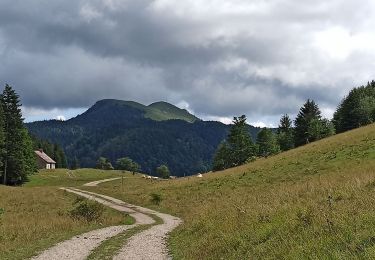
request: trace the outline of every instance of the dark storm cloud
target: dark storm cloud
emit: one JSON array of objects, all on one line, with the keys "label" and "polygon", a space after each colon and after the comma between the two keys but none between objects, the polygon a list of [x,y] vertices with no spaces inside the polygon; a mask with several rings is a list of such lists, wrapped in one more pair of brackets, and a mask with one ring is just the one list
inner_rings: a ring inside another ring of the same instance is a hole
[{"label": "dark storm cloud", "polygon": [[51,1],[43,0],[21,1],[1,0],[0,5],[0,84],[7,82],[13,85],[22,96],[25,107],[48,110],[55,108],[65,109],[86,107],[103,98],[120,98],[148,103],[160,100],[187,104],[191,110],[202,115],[225,117],[246,113],[255,120],[287,113],[295,113],[306,98],[313,98],[327,111],[332,111],[348,89],[373,78],[375,36],[372,29],[375,22],[369,15],[375,9],[372,1],[338,1],[303,1],[287,0],[259,1],[233,0],[229,1],[217,0],[206,1],[200,0],[173,1],[169,0],[111,0]]}]

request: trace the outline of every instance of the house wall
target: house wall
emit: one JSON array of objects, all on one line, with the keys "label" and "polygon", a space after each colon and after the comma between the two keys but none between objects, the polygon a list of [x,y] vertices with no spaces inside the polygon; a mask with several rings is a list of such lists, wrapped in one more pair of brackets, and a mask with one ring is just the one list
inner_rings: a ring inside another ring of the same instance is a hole
[{"label": "house wall", "polygon": [[36,156],[37,158],[37,163],[38,169],[46,169],[46,162],[43,160],[38,156]]},{"label": "house wall", "polygon": [[54,164],[47,163],[42,159],[38,156],[36,156],[37,158],[37,163],[38,169],[55,169],[56,167],[56,165]]}]

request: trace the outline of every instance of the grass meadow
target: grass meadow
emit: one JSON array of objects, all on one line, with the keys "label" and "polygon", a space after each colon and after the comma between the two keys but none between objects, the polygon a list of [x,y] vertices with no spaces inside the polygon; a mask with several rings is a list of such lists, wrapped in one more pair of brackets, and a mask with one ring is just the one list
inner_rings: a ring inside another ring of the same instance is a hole
[{"label": "grass meadow", "polygon": [[[265,159],[260,159],[253,163],[221,172],[205,174],[202,179],[194,177],[167,181],[152,181],[140,178],[125,179],[124,187],[117,181],[105,183],[95,188],[84,188],[116,197],[132,203],[177,215],[184,220],[184,224],[172,232],[169,242],[171,251],[176,259],[375,259],[375,124],[332,137]],[[157,206],[152,200],[152,193],[161,196],[161,202]]]},{"label": "grass meadow", "polygon": [[116,171],[111,173],[92,170],[84,170],[75,171],[74,176],[66,174],[67,170],[44,171],[32,177],[29,183],[22,187],[10,187],[0,186],[0,259],[7,259],[12,260],[28,258],[45,249],[59,242],[81,233],[106,226],[123,224],[130,221],[124,215],[116,211],[106,208],[105,209],[101,220],[89,223],[83,220],[75,220],[70,217],[68,213],[70,209],[72,209],[77,197],[73,195],[58,189],[61,186],[76,186],[89,181],[116,176]]},{"label": "grass meadow", "polygon": [[120,180],[101,184],[99,187],[85,187],[85,189],[109,195],[131,203],[144,206],[181,217],[185,222],[171,234],[169,241],[170,249],[175,259],[375,259],[375,124],[342,134],[239,167],[220,172],[205,174],[203,178],[192,177],[165,181],[152,181],[126,173],[85,169],[70,172],[66,170],[44,171],[32,177],[24,187],[0,187],[0,212],[0,259],[25,259],[58,242],[83,232],[104,226],[121,224],[124,220],[124,216],[107,208],[101,222],[90,223],[74,220],[67,214],[76,199],[74,195],[68,194],[58,189],[62,186],[78,186],[91,181],[125,175],[123,186]]}]

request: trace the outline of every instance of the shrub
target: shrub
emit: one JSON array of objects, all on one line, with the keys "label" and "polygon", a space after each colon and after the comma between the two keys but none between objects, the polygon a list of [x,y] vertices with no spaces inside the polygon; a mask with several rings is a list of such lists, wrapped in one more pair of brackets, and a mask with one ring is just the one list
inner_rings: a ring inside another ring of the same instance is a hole
[{"label": "shrub", "polygon": [[162,200],[162,198],[160,194],[153,193],[150,195],[151,197],[150,201],[155,205],[160,205],[160,204]]},{"label": "shrub", "polygon": [[99,221],[103,215],[104,209],[103,205],[93,201],[84,200],[79,202],[77,200],[74,204],[74,208],[69,211],[69,215],[74,219],[79,220],[84,220],[88,222]]}]

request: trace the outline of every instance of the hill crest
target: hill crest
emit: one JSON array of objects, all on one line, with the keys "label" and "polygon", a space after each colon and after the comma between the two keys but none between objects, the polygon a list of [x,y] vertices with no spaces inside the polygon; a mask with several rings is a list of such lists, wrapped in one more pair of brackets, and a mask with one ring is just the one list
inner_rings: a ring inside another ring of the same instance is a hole
[{"label": "hill crest", "polygon": [[80,116],[84,116],[88,114],[96,114],[100,111],[104,111],[109,112],[109,110],[114,110],[111,112],[116,112],[116,110],[122,112],[132,113],[136,114],[141,117],[156,121],[181,120],[191,123],[201,120],[190,113],[185,109],[181,109],[174,105],[164,101],[155,102],[147,106],[143,104],[133,101],[128,101],[113,99],[104,99],[98,101],[90,108],[84,113]]}]

